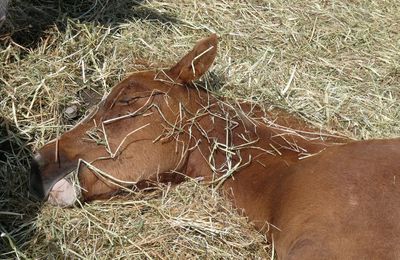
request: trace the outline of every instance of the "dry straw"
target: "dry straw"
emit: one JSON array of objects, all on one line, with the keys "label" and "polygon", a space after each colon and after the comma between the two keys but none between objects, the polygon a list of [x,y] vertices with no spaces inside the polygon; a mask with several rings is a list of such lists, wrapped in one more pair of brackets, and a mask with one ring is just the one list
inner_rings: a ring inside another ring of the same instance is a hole
[{"label": "dry straw", "polygon": [[[316,127],[342,133],[356,139],[400,136],[400,5],[395,1],[276,1],[239,0],[225,1],[155,1],[107,0],[85,1],[77,6],[76,1],[32,1],[13,1],[8,20],[1,31],[0,66],[0,214],[0,258],[21,259],[76,258],[88,259],[133,258],[269,258],[271,247],[218,193],[193,181],[175,188],[167,187],[154,193],[129,194],[130,198],[95,203],[71,209],[38,206],[28,198],[27,177],[31,152],[73,126],[80,118],[70,119],[63,115],[65,109],[73,104],[80,108],[78,113],[82,118],[91,105],[109,93],[110,88],[130,72],[169,66],[191,48],[196,40],[213,32],[220,36],[219,53],[215,64],[201,84],[225,96],[250,100],[269,108],[280,107],[306,120]],[[221,143],[214,148],[229,150]],[[227,172],[236,166],[230,164]]]}]

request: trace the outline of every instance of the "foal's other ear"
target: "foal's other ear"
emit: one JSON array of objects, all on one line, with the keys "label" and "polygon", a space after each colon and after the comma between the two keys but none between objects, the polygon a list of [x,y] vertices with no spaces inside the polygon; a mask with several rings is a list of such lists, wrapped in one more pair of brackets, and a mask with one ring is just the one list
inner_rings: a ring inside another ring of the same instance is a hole
[{"label": "foal's other ear", "polygon": [[191,81],[195,80],[201,77],[209,68],[213,62],[216,56],[217,50],[217,34],[213,34],[197,42],[193,49],[180,60],[175,66],[170,69],[167,73],[173,80],[179,83],[187,83]]}]

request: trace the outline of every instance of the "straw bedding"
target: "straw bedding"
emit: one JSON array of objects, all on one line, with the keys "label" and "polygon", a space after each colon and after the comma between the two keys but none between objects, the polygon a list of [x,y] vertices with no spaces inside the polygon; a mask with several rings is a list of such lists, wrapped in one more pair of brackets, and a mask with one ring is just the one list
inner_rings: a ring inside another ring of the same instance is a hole
[{"label": "straw bedding", "polygon": [[[382,138],[400,136],[400,6],[394,1],[259,1],[254,0],[214,1],[131,1],[125,0],[59,1],[34,0],[11,2],[9,19],[1,30],[0,55],[0,258],[67,258],[100,259],[123,258],[271,258],[273,253],[272,247],[261,234],[257,233],[240,213],[233,210],[220,194],[194,181],[176,187],[162,187],[157,191],[132,194],[109,201],[86,204],[70,209],[57,208],[32,202],[28,197],[27,184],[30,156],[43,144],[70,128],[87,113],[91,106],[107,94],[113,86],[130,72],[152,68],[167,67],[187,52],[197,40],[213,32],[220,36],[219,53],[215,64],[202,83],[222,96],[251,100],[267,107],[281,107],[306,120],[314,126],[344,134],[355,139]],[[70,116],[64,112],[72,106],[76,106],[76,115]]]}]

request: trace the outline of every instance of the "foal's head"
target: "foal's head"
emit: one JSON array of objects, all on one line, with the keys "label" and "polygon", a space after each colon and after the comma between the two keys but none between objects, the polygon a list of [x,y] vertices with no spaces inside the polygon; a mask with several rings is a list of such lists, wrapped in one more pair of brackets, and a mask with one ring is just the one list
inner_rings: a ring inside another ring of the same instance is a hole
[{"label": "foal's head", "polygon": [[139,181],[153,178],[159,173],[174,171],[179,171],[185,163],[187,148],[187,135],[183,135],[184,127],[182,117],[185,112],[190,113],[191,107],[194,111],[200,105],[192,100],[193,96],[188,90],[192,81],[197,79],[204,74],[211,65],[216,55],[217,45],[217,38],[215,34],[198,42],[193,49],[174,66],[168,70],[139,72],[131,75],[114,87],[108,97],[98,105],[96,109],[85,119],[71,130],[42,147],[35,156],[31,165],[30,188],[33,195],[41,200],[48,200],[60,205],[71,205],[77,198],[75,187],[64,178],[76,168],[84,201],[108,196],[121,188],[133,185]]}]

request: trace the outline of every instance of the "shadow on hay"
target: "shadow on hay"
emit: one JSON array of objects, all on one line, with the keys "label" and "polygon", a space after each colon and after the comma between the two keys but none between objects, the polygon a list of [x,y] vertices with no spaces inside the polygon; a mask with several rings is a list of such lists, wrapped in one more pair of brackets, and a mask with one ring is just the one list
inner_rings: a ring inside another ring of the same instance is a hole
[{"label": "shadow on hay", "polygon": [[94,23],[106,26],[115,26],[128,20],[137,19],[147,20],[157,22],[161,24],[171,24],[179,22],[175,17],[169,14],[162,13],[142,5],[143,0],[120,0],[116,1],[112,0],[34,0],[12,0],[8,10],[7,20],[4,25],[0,30],[0,38],[3,44],[12,41],[21,46],[27,48],[35,48],[45,34],[48,28],[55,26],[61,31],[65,30],[69,18],[84,23]]},{"label": "shadow on hay", "polygon": [[31,201],[28,195],[28,181],[29,163],[31,156],[31,152],[27,145],[28,141],[25,136],[18,132],[13,124],[1,117],[0,118],[0,235],[0,258],[6,257],[10,259],[14,257],[16,252],[29,240],[34,230],[33,221],[39,209],[39,204]]}]

